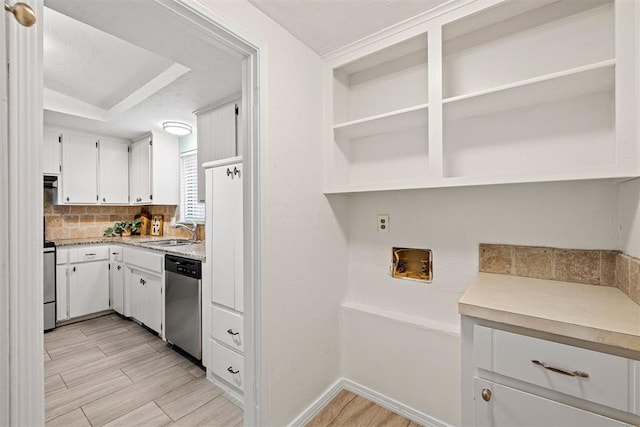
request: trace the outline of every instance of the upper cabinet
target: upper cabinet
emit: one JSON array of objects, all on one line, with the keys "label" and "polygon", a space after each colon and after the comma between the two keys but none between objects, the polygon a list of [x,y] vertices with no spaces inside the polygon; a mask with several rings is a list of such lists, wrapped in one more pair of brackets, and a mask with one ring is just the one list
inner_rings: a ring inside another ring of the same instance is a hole
[{"label": "upper cabinet", "polygon": [[59,175],[61,172],[61,164],[60,153],[61,137],[60,133],[50,130],[45,129],[43,135],[43,146],[42,155],[43,175]]},{"label": "upper cabinet", "polygon": [[71,133],[64,133],[62,136],[62,184],[63,194],[62,198],[64,203],[77,204],[94,204],[98,203],[97,174],[98,150],[98,141],[95,137]]},{"label": "upper cabinet", "polygon": [[357,51],[351,51],[331,61],[329,117],[333,117],[326,148],[326,192],[331,193],[503,183],[603,178],[621,178],[639,175],[637,33],[639,3],[621,0],[562,0],[551,2],[503,1],[473,2],[406,30],[407,36],[402,41],[395,33],[393,42],[378,42],[381,48],[359,56]]},{"label": "upper cabinet", "polygon": [[103,204],[116,204],[120,205],[129,203],[129,142],[103,138],[99,138],[99,202]]},{"label": "upper cabinet", "polygon": [[238,120],[240,103],[239,98],[231,102],[224,103],[196,112],[197,116],[198,169],[198,197],[200,201],[205,200],[205,176],[202,164],[212,161],[226,159],[242,155],[238,137]]},{"label": "upper cabinet", "polygon": [[130,168],[131,174],[130,195],[132,204],[148,204],[177,205],[179,197],[179,154],[177,138],[160,132],[152,132],[131,145],[131,161]]}]

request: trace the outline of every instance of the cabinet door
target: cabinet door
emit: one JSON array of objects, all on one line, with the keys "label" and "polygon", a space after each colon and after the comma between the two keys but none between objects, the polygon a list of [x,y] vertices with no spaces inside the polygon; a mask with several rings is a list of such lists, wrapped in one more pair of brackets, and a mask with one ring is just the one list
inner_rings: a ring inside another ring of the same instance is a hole
[{"label": "cabinet door", "polygon": [[99,143],[99,202],[106,204],[127,204],[129,200],[129,147],[127,143],[105,139],[101,139]]},{"label": "cabinet door", "polygon": [[212,210],[211,214],[213,243],[212,248],[212,301],[235,310],[235,232],[234,227],[237,222],[237,217],[236,196],[234,192],[238,188],[234,185],[233,166],[224,166],[213,169],[212,202]]},{"label": "cabinet door", "polygon": [[163,303],[162,296],[162,280],[159,276],[145,275],[143,278],[143,316],[140,320],[148,327],[159,333],[162,333],[162,307]]},{"label": "cabinet door", "polygon": [[67,265],[58,265],[56,268],[56,311],[57,320],[61,321],[69,319],[68,294],[68,282],[67,277],[68,269]]},{"label": "cabinet door", "polygon": [[122,264],[123,263],[115,262],[111,264],[109,279],[110,277],[111,300],[111,308],[119,314],[124,314],[124,268]]},{"label": "cabinet door", "polygon": [[150,203],[151,189],[150,175],[151,145],[150,137],[146,137],[133,143],[131,147],[130,178],[130,186],[131,202],[135,204],[144,203]]},{"label": "cabinet door", "polygon": [[43,148],[42,155],[43,173],[47,175],[59,175],[61,171],[60,162],[60,150],[59,133],[47,130],[45,130],[43,134]]},{"label": "cabinet door", "polygon": [[[234,165],[234,179],[232,181],[232,198],[230,202],[233,213],[232,217],[233,221],[231,227],[234,232],[234,307],[236,311],[244,312],[243,289],[244,285],[243,278],[243,196],[242,173],[242,164]],[[239,174],[235,174],[236,169]]]},{"label": "cabinet door", "polygon": [[130,316],[142,322],[143,320],[143,302],[144,298],[143,291],[143,276],[139,273],[135,271],[131,271],[129,278],[130,306]]},{"label": "cabinet door", "polygon": [[[474,423],[476,427],[483,426],[527,427],[540,426],[578,426],[609,427],[626,426],[626,424],[554,401],[491,382],[475,378],[474,383],[475,398],[474,403]],[[490,391],[489,400],[485,401],[482,396],[484,390],[486,396],[486,390]]]},{"label": "cabinet door", "polygon": [[100,261],[77,264],[71,266],[69,285],[69,313],[71,318],[93,313],[109,309],[109,280],[108,261]]},{"label": "cabinet door", "polygon": [[71,134],[64,134],[62,137],[62,175],[63,197],[64,203],[79,204],[96,204],[98,195],[97,188],[97,140],[93,137]]}]

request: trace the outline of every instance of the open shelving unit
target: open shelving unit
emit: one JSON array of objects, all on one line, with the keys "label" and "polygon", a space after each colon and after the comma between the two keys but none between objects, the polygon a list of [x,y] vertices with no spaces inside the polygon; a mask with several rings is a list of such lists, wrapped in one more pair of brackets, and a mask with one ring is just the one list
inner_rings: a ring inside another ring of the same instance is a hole
[{"label": "open shelving unit", "polygon": [[[326,194],[516,182],[531,182],[599,178],[626,178],[640,175],[638,82],[640,78],[638,54],[639,3],[622,0],[541,0],[492,2],[488,8],[476,2],[451,11],[423,24],[424,33],[333,68],[331,137],[326,156],[327,176],[325,190]],[[432,51],[427,62],[427,46]],[[406,30],[415,35],[415,27]]]}]

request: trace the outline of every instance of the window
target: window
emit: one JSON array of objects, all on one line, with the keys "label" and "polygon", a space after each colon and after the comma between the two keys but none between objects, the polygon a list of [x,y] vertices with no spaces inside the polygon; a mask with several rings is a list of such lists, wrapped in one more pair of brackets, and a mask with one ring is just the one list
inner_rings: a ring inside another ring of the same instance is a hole
[{"label": "window", "polygon": [[205,204],[198,201],[197,150],[181,153],[180,160],[180,221],[195,221],[200,223],[204,223],[205,217]]}]

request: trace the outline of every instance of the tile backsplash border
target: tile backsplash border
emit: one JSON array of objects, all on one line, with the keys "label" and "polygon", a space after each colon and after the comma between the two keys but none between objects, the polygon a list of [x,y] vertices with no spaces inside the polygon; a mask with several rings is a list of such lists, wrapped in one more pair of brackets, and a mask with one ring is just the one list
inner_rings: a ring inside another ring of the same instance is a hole
[{"label": "tile backsplash border", "polygon": [[635,302],[640,305],[640,259],[632,257],[619,251],[609,250],[592,250],[498,244],[490,244],[480,243],[479,248],[479,271],[484,272],[587,284],[601,286],[617,287]]}]

